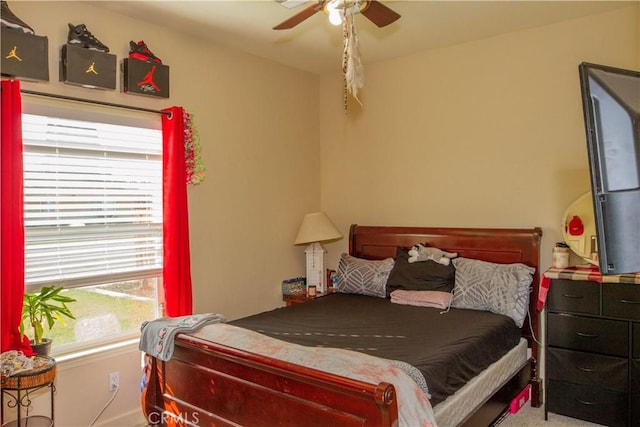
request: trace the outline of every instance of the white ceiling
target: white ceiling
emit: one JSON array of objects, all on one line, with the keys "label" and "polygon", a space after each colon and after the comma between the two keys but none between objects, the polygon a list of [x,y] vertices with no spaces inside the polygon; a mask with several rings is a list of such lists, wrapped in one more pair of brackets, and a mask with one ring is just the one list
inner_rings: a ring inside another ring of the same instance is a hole
[{"label": "white ceiling", "polygon": [[[326,13],[319,12],[291,30],[271,30],[274,26],[313,3],[309,1],[290,9],[286,8],[274,0],[236,0],[184,1],[122,1],[97,3],[105,7],[138,19],[156,23],[231,48],[237,49],[287,65],[319,74],[341,70],[342,29],[329,24]],[[362,15],[355,17],[362,58],[365,64],[496,35],[549,24],[631,5],[638,0],[618,1],[607,0],[597,1],[509,1],[401,0],[382,0],[384,4],[402,15],[398,21],[384,28],[378,28]],[[152,40],[148,40],[150,49],[162,58],[161,49],[153,47]]]}]

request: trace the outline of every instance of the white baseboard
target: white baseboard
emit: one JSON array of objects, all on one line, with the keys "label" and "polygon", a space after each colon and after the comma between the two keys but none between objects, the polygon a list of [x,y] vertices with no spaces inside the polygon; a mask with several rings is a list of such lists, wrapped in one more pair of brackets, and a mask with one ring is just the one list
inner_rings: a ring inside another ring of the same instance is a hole
[{"label": "white baseboard", "polygon": [[97,422],[94,426],[97,427],[140,427],[148,425],[143,414],[141,409],[137,409],[124,413],[112,418]]}]

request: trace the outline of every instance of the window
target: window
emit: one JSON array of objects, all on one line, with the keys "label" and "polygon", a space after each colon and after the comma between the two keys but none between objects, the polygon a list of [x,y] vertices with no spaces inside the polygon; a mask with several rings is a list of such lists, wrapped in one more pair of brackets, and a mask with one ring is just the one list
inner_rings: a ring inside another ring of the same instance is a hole
[{"label": "window", "polygon": [[69,119],[63,109],[46,109],[47,114],[31,114],[26,107],[22,118],[24,153],[25,268],[25,292],[37,291],[41,286],[65,286],[65,293],[78,301],[69,305],[76,318],[57,323],[52,331],[46,331],[45,336],[53,338],[53,352],[60,354],[137,336],[142,322],[159,316],[158,305],[162,274],[162,135],[159,117],[155,126],[113,124],[124,120],[98,115],[89,120]]}]

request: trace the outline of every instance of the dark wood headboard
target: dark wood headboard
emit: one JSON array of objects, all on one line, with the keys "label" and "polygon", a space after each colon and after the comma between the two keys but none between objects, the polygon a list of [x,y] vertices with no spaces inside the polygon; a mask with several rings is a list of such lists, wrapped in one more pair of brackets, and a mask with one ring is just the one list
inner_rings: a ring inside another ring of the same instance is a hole
[{"label": "dark wood headboard", "polygon": [[389,257],[395,257],[397,247],[409,248],[414,245],[420,243],[451,252],[456,252],[462,257],[471,258],[498,263],[511,263],[520,262],[538,269],[539,265],[539,249],[542,232],[540,228],[526,229],[455,228],[396,227],[374,226],[359,226],[355,224],[350,227],[349,253],[355,257],[370,259],[383,259]]},{"label": "dark wood headboard", "polygon": [[426,246],[436,247],[449,252],[457,252],[459,256],[497,263],[522,263],[535,268],[529,306],[529,316],[522,327],[522,336],[527,338],[534,357],[538,359],[538,344],[533,337],[539,337],[539,314],[536,307],[538,296],[540,249],[542,231],[539,227],[527,229],[471,228],[440,228],[384,226],[361,226],[354,224],[350,227],[349,240],[349,253],[356,257],[368,259],[382,259],[395,256],[397,247],[409,248],[414,245],[420,243]]}]

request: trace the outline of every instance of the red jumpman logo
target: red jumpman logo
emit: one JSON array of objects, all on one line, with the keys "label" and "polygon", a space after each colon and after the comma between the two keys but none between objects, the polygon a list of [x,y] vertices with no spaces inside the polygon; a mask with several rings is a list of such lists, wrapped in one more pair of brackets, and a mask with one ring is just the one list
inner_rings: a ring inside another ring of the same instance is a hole
[{"label": "red jumpman logo", "polygon": [[155,71],[157,65],[153,65],[149,72],[144,76],[143,80],[137,83],[138,86],[150,85],[154,88],[156,92],[160,92],[160,88],[157,86],[153,80],[153,75]]}]

